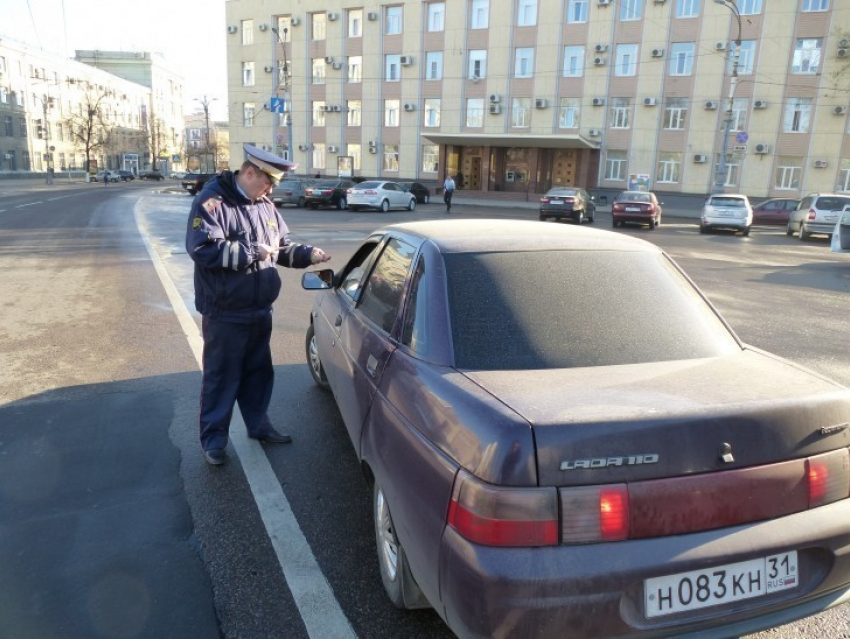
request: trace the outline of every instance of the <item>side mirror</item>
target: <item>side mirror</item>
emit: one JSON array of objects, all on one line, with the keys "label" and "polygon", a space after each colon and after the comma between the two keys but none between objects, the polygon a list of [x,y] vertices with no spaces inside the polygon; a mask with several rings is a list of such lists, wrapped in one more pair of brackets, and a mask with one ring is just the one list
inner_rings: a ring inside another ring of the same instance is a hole
[{"label": "side mirror", "polygon": [[318,271],[313,271],[307,272],[302,275],[302,288],[308,290],[326,290],[332,288],[334,279],[334,271],[331,269],[323,269]]}]

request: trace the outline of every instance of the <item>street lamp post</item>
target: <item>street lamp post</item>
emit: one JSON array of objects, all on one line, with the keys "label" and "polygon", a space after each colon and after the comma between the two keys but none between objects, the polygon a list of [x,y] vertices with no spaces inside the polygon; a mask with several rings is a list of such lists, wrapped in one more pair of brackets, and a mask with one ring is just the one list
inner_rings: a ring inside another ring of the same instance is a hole
[{"label": "street lamp post", "polygon": [[[201,100],[197,98],[194,100],[200,102],[203,107],[205,118],[205,151],[204,155],[206,172],[209,173],[209,158],[210,138],[209,115],[209,107],[210,103],[218,98],[209,98],[205,95]],[[211,171],[215,173],[215,168]]]},{"label": "street lamp post", "polygon": [[[287,127],[287,158],[290,162],[293,161],[293,133],[291,87],[291,77],[287,58],[285,42],[288,31],[288,29],[284,27],[282,38],[277,27],[272,27],[272,30],[275,34],[281,47],[283,57],[282,78],[279,71],[276,87],[276,94],[279,95],[281,88],[283,88],[284,98],[284,113],[285,123]],[[280,121],[280,115],[278,115],[278,129]]]},{"label": "street lamp post", "polygon": [[727,175],[727,159],[729,139],[733,118],[734,97],[737,85],[738,75],[738,63],[741,45],[741,17],[735,0],[714,0],[715,3],[725,6],[730,9],[737,22],[737,36],[735,40],[735,47],[732,53],[732,71],[730,81],[728,100],[728,107],[726,111],[724,124],[721,153],[717,164],[714,185],[712,193],[723,193]]}]

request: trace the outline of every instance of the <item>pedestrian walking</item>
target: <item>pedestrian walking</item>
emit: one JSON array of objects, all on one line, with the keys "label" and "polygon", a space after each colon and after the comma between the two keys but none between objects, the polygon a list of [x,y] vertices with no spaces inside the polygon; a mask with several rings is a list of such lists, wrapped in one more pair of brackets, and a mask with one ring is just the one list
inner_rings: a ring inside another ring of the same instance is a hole
[{"label": "pedestrian walking", "polygon": [[451,175],[448,175],[445,180],[443,185],[444,189],[444,201],[446,205],[446,209],[447,213],[451,211],[451,205],[453,193],[455,189],[455,182]]}]

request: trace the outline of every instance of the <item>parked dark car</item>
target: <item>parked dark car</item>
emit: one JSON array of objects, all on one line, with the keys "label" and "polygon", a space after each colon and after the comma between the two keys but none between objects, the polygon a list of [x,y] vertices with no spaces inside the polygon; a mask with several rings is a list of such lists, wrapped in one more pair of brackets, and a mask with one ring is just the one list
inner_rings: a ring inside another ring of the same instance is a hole
[{"label": "parked dark car", "polygon": [[651,231],[660,226],[662,211],[661,204],[653,192],[645,191],[625,191],[619,195],[612,205],[612,218],[614,227],[623,226],[627,223],[635,223],[648,226]]},{"label": "parked dark car", "polygon": [[540,200],[539,218],[542,222],[548,219],[562,220],[571,220],[579,225],[586,220],[592,223],[595,218],[595,204],[594,199],[585,189],[573,187],[553,187]]},{"label": "parked dark car", "polygon": [[284,204],[291,204],[300,208],[306,206],[306,189],[312,184],[312,180],[286,178],[279,184],[273,188],[270,198],[278,207]]},{"label": "parked dark car", "polygon": [[347,208],[347,190],[355,185],[355,182],[349,179],[319,179],[306,189],[306,205],[315,210],[321,206],[325,207],[333,206],[341,210]]},{"label": "parked dark car", "polygon": [[785,360],[743,344],[694,285],[659,247],[625,234],[512,220],[415,221],[374,231],[339,272],[328,269],[303,274],[302,287],[320,290],[306,319],[306,359],[316,384],[331,390],[373,496],[373,514],[380,576],[391,602],[402,609],[430,604],[459,637],[540,637],[737,636],[796,619],[841,603],[850,595],[850,432],[850,390]]},{"label": "parked dark car", "polygon": [[770,225],[786,225],[789,219],[790,213],[797,208],[800,198],[775,198],[766,200],[756,205],[752,205],[753,215],[753,224]]},{"label": "parked dark car", "polygon": [[413,193],[417,199],[417,203],[428,204],[430,201],[431,193],[428,187],[418,182],[397,182],[398,186],[404,190]]},{"label": "parked dark car", "polygon": [[141,171],[139,175],[139,179],[148,180],[153,180],[160,181],[165,179],[164,175],[160,171],[156,170],[148,170],[146,171]]},{"label": "parked dark car", "polygon": [[209,179],[216,175],[212,173],[187,173],[181,182],[182,188],[186,190],[190,195],[194,196],[203,186]]},{"label": "parked dark car", "polygon": [[135,179],[135,175],[131,171],[123,170],[118,170],[117,172],[121,181],[127,182],[128,181],[132,181]]}]

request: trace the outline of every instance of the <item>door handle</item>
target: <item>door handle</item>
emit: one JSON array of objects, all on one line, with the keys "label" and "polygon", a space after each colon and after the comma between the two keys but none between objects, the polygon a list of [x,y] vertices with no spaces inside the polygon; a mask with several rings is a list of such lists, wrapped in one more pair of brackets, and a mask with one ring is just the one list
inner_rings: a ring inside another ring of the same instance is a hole
[{"label": "door handle", "polygon": [[340,315],[338,315],[335,320],[334,325],[335,328],[339,328],[341,326],[342,322],[342,316]]}]

